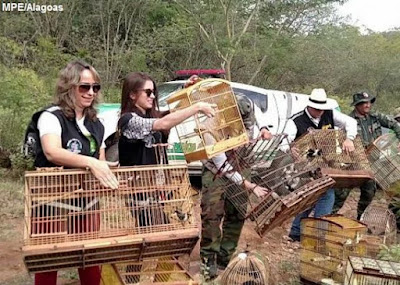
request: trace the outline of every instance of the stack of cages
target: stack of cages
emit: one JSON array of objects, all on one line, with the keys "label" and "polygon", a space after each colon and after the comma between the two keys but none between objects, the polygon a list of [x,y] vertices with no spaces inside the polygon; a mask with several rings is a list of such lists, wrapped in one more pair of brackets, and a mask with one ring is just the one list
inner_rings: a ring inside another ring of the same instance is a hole
[{"label": "stack of cages", "polygon": [[400,263],[393,262],[361,257],[350,256],[348,260],[345,277],[344,285],[400,285]]},{"label": "stack of cages", "polygon": [[296,148],[299,156],[307,156],[310,164],[319,167],[323,173],[328,175],[336,181],[336,187],[341,188],[350,188],[359,186],[369,179],[374,179],[374,175],[372,171],[366,154],[360,138],[357,136],[353,141],[355,147],[355,151],[348,153],[342,150],[342,145],[346,138],[346,134],[343,130],[328,129],[324,130],[311,130],[296,140],[293,144],[293,148]]},{"label": "stack of cages", "polygon": [[129,262],[116,264],[113,266],[115,271],[119,277],[121,285],[146,284],[150,284],[157,285],[155,284],[176,285],[199,285],[199,284],[180,262],[175,257],[165,257],[156,259],[146,260],[139,262]]},{"label": "stack of cages", "polygon": [[[294,158],[290,151],[286,153],[280,150],[280,147],[285,146],[285,134],[275,135],[271,140],[255,140],[228,153],[226,162],[219,169],[213,171],[216,175],[214,185],[225,189],[225,195],[241,214],[244,218],[248,218],[254,221],[255,229],[260,236],[280,225],[286,220],[309,208],[335,183],[333,179],[321,173],[317,168],[309,165],[307,160]],[[239,184],[229,180],[230,175],[236,175],[239,172],[242,178]],[[245,181],[251,181],[256,188],[249,189],[245,187]],[[262,196],[256,195],[254,189],[268,194]]]},{"label": "stack of cages", "polygon": [[25,223],[23,252],[25,265],[30,273],[50,271],[67,268],[90,266],[128,261],[140,261],[153,258],[190,254],[199,238],[199,228],[193,214],[192,194],[186,165],[167,165],[165,146],[156,146],[157,160],[165,164],[130,167],[112,169],[120,184],[116,190],[102,186],[90,171],[71,169],[48,168],[25,172]]},{"label": "stack of cages", "polygon": [[[397,183],[400,179],[400,159],[398,146],[399,142],[394,134],[385,134],[375,140],[373,144],[368,148],[367,152],[370,163],[375,176],[375,179],[380,187],[384,190],[388,190],[392,186],[397,186]],[[396,191],[399,196],[400,191],[395,189],[395,193]]]},{"label": "stack of cages", "polygon": [[240,146],[248,142],[248,137],[237,105],[236,98],[228,81],[220,79],[205,79],[190,87],[183,89],[166,100],[171,110],[180,110],[188,107],[200,102],[205,102],[217,105],[215,116],[210,118],[203,114],[194,115],[183,122],[176,127],[183,152],[188,162],[205,159],[209,159],[217,154]]},{"label": "stack of cages", "polygon": [[330,215],[319,218],[304,218],[301,222],[301,241],[300,264],[300,276],[303,281],[313,284],[320,284],[322,279],[331,279],[338,283],[342,284],[344,280],[344,274],[347,260],[350,255],[357,256],[366,256],[368,249],[368,245],[360,241],[361,237],[367,232],[367,227],[363,224],[355,220],[350,219],[340,215]]},{"label": "stack of cages", "polygon": [[396,244],[397,240],[397,229],[396,218],[394,214],[387,208],[380,205],[370,204],[364,212],[360,219],[361,222],[365,224],[368,228],[367,234],[363,235],[362,239],[368,244],[369,251],[368,252],[370,257],[374,257],[378,256],[380,250],[383,245],[390,246]]}]

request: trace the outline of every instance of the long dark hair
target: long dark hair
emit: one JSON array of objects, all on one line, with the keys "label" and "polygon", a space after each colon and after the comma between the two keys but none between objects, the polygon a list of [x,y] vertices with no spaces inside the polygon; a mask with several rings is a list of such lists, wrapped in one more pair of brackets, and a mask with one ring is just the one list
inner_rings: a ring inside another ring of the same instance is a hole
[{"label": "long dark hair", "polygon": [[[98,83],[100,83],[100,79],[99,75],[95,69],[90,65],[83,61],[79,60],[75,60],[67,64],[67,65],[60,73],[57,83],[56,87],[56,91],[54,103],[60,107],[64,114],[67,118],[71,119],[75,117],[75,87],[80,81],[80,75],[83,70],[87,69],[92,73],[94,80]],[[83,112],[85,116],[89,119],[93,121],[97,120],[97,112],[95,108],[98,103],[100,94],[99,92],[95,97],[90,107],[85,108]]]},{"label": "long dark hair", "polygon": [[137,113],[137,114],[141,115],[141,114],[135,104],[130,95],[137,92],[144,87],[146,81],[150,81],[153,82],[154,88],[154,93],[155,99],[151,109],[146,111],[146,116],[153,118],[159,118],[163,116],[159,110],[158,93],[157,87],[154,80],[147,74],[142,72],[132,72],[127,75],[124,79],[122,88],[121,103],[121,116],[126,113],[133,112]]}]

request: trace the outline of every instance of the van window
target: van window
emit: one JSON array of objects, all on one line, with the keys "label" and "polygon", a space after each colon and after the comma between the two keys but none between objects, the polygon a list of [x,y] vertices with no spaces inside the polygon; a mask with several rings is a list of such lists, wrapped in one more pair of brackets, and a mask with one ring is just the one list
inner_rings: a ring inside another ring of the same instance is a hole
[{"label": "van window", "polygon": [[264,114],[267,110],[268,108],[268,96],[264,94],[248,90],[244,89],[238,88],[233,87],[233,91],[236,93],[241,93],[245,95],[251,99],[261,110]]}]

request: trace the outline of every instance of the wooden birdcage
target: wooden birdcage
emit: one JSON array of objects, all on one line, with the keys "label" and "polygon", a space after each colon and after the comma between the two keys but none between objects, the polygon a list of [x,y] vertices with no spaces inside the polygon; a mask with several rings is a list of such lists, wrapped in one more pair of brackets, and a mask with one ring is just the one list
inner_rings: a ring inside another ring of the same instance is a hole
[{"label": "wooden birdcage", "polygon": [[232,258],[224,272],[222,273],[220,281],[221,285],[241,285],[246,284],[261,285],[265,285],[269,284],[268,280],[270,271],[269,266],[263,257],[259,254],[253,251],[254,252],[242,252],[238,254]]},{"label": "wooden birdcage", "polygon": [[362,237],[363,239],[369,242],[371,250],[370,251],[371,253],[373,245],[375,245],[375,250],[374,254],[370,254],[371,257],[376,257],[379,252],[381,245],[385,245],[389,246],[395,244],[397,240],[397,230],[396,217],[388,208],[381,206],[371,204],[366,209],[361,217],[360,221],[367,225],[368,229],[368,233]]},{"label": "wooden birdcage", "polygon": [[175,256],[191,252],[199,237],[199,230],[193,215],[193,206],[187,166],[163,164],[137,167],[123,167],[111,170],[119,181],[119,187],[115,190],[102,186],[90,171],[78,170],[47,169],[43,171],[30,171],[25,173],[25,223],[23,252],[25,264],[30,272],[39,272],[71,267],[82,267],[114,262],[164,256]]},{"label": "wooden birdcage", "polygon": [[336,182],[336,187],[341,188],[346,188],[357,187],[369,179],[375,179],[361,141],[357,136],[353,141],[356,150],[348,154],[342,150],[342,145],[346,138],[346,133],[342,130],[328,129],[326,130],[311,130],[303,135],[294,142],[292,147],[296,149],[301,157],[307,157],[310,164],[320,168],[323,174],[330,175]]},{"label": "wooden birdcage", "polygon": [[370,163],[375,176],[375,179],[381,188],[387,191],[392,185],[400,180],[400,159],[398,146],[399,142],[394,134],[385,134],[375,140],[373,144],[368,148],[367,152]]},{"label": "wooden birdcage", "polygon": [[361,256],[366,256],[368,249],[366,243],[359,242],[361,238],[367,231],[367,227],[363,224],[355,220],[350,219],[340,215],[331,215],[319,218],[305,218],[301,220],[301,241],[300,264],[300,274],[301,278],[308,282],[319,284],[322,279],[331,279],[342,284],[344,279],[344,272],[348,256],[352,255]]},{"label": "wooden birdcage", "polygon": [[[190,87],[183,89],[166,100],[171,110],[181,110],[199,102],[205,102],[217,105],[216,113],[214,117],[210,118],[203,114],[198,114],[193,116],[176,126],[182,149],[188,162],[193,161],[210,158],[219,153],[235,148],[248,142],[248,136],[242,120],[235,96],[229,82],[221,79],[205,79]],[[207,135],[213,138],[211,142],[206,139]]]},{"label": "wooden birdcage", "polygon": [[130,262],[115,264],[114,268],[121,281],[121,284],[127,285],[140,284],[151,284],[155,285],[159,284],[172,285],[197,285],[199,284],[188,272],[176,258],[171,257],[152,259],[139,262]]},{"label": "wooden birdcage", "polygon": [[349,256],[345,276],[344,285],[400,285],[400,263],[375,259],[352,256]]},{"label": "wooden birdcage", "polygon": [[[315,167],[309,166],[306,160],[296,161],[291,154],[282,152],[278,148],[285,136],[278,135],[270,140],[257,140],[233,150],[228,156],[226,162],[217,173],[217,182],[213,185],[225,188],[225,195],[245,218],[249,218],[254,221],[257,233],[261,236],[291,217],[313,206],[318,199],[335,183],[330,177],[322,175]],[[243,183],[234,183],[225,177],[235,170],[245,179],[271,192],[265,196],[258,198],[253,191],[245,188]]]}]

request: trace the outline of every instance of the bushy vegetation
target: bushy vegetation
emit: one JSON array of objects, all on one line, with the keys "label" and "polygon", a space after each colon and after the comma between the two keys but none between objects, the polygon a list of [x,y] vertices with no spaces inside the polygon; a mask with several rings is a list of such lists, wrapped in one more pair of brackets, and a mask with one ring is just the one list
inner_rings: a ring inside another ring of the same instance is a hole
[{"label": "bushy vegetation", "polygon": [[332,4],[344,1],[328,0],[263,1],[258,0],[208,1],[178,0],[167,1],[157,0],[138,0],[94,1],[64,0],[64,12],[32,13],[1,13],[0,25],[0,151],[11,156],[14,167],[26,167],[15,154],[19,152],[25,128],[33,112],[51,102],[58,73],[69,60],[81,58],[94,65],[101,75],[103,95],[105,102],[118,102],[120,94],[120,80],[130,71],[142,71],[150,73],[158,82],[172,79],[174,70],[194,68],[225,68],[229,79],[271,89],[308,93],[315,87],[325,88],[330,96],[338,100],[344,113],[350,111],[351,94],[360,90],[367,90],[378,97],[376,109],[390,113],[400,104],[400,31],[381,33],[362,33],[356,28],[345,24],[333,13]]}]

